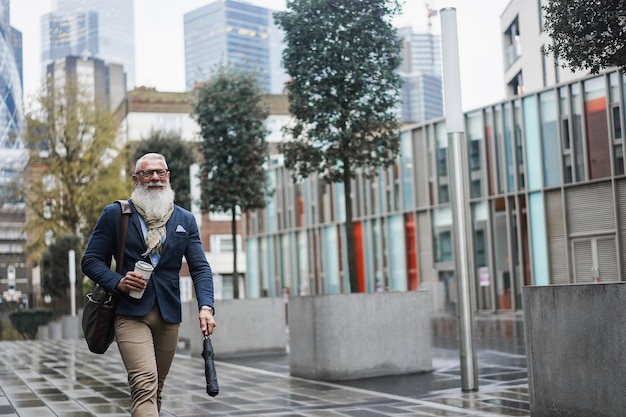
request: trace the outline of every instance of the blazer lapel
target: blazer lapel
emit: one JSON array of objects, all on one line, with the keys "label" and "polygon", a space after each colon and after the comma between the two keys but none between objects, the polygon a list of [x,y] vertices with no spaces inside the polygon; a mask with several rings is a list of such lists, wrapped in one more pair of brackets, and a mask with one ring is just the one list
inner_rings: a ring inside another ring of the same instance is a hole
[{"label": "blazer lapel", "polygon": [[179,219],[178,212],[175,206],[172,214],[166,225],[166,238],[165,243],[163,247],[163,253],[167,253],[166,249],[169,243],[173,239],[169,239],[175,234],[176,228],[179,223]]}]

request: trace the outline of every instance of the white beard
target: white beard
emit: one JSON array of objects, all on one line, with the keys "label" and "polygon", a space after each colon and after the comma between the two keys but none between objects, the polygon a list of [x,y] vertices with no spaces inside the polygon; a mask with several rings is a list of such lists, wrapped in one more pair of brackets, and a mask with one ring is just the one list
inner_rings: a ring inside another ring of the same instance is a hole
[{"label": "white beard", "polygon": [[159,219],[164,217],[172,207],[174,203],[175,193],[170,186],[169,182],[165,185],[159,182],[159,186],[163,188],[159,191],[150,191],[149,188],[156,186],[155,183],[142,184],[137,185],[131,196],[132,201],[143,209],[148,217]]}]

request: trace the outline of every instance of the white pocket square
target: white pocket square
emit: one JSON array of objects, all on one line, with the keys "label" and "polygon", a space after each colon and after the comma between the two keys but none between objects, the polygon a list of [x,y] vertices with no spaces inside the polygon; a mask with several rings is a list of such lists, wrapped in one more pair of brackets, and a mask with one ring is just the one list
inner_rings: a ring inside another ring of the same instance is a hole
[{"label": "white pocket square", "polygon": [[181,232],[185,233],[187,232],[185,228],[181,225],[178,225],[175,231],[176,232]]}]

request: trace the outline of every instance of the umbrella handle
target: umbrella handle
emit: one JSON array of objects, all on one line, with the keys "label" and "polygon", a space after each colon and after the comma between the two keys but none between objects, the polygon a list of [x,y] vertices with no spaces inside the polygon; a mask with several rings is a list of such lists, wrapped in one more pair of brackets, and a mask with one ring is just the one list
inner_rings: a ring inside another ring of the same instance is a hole
[{"label": "umbrella handle", "polygon": [[208,339],[210,338],[209,335],[208,329],[204,329],[206,330],[203,330],[203,333],[204,339]]}]

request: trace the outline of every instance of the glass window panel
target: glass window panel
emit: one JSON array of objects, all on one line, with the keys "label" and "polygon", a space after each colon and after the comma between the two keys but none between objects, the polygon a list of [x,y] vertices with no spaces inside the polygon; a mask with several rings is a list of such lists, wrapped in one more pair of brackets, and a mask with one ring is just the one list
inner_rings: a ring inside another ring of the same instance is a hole
[{"label": "glass window panel", "polygon": [[623,175],[624,173],[624,155],[623,146],[624,145],[621,144],[614,146],[614,165],[615,175]]},{"label": "glass window panel", "polygon": [[516,147],[515,151],[517,164],[516,168],[517,178],[517,184],[518,190],[524,190],[526,186],[526,176],[524,168],[524,160],[523,145],[522,128],[521,126],[523,122],[522,117],[521,101],[516,99],[513,103],[514,109],[514,124],[515,146]]},{"label": "glass window panel", "polygon": [[537,128],[538,124],[537,115],[537,103],[536,96],[527,96],[523,101],[524,118],[526,141],[528,185],[529,189],[534,190],[542,188],[542,160],[536,156],[541,155],[541,140]]},{"label": "glass window panel", "polygon": [[258,266],[260,261],[259,256],[259,249],[257,244],[257,240],[253,238],[246,239],[246,262],[247,266],[246,273],[246,296],[250,298],[257,298],[261,296],[260,283],[259,270]]},{"label": "glass window panel", "polygon": [[571,94],[572,116],[571,122],[572,130],[574,159],[575,163],[574,168],[575,177],[574,181],[581,181],[585,180],[585,151],[583,143],[582,122],[582,114],[580,90],[580,85],[577,83],[571,85]]},{"label": "glass window panel", "polygon": [[569,119],[566,117],[561,120],[561,133],[563,150],[569,150],[571,147],[571,142],[569,124]]},{"label": "glass window panel", "polygon": [[[305,232],[298,232],[297,237],[298,245],[297,245],[299,265],[299,295],[306,295],[310,294],[309,281],[309,271],[308,266],[312,264],[309,260],[308,250],[309,251],[308,245],[307,236]],[[249,274],[250,270],[248,269],[247,273]]]},{"label": "glass window panel", "polygon": [[411,131],[405,131],[401,133],[400,144],[400,150],[401,172],[403,209],[408,210],[414,207],[413,192],[414,165],[411,138],[412,140]]},{"label": "glass window panel", "polygon": [[585,102],[584,106],[587,140],[588,158],[590,179],[594,179],[610,177],[610,156],[608,134],[607,111],[607,101],[605,93],[604,77],[598,77],[584,81],[584,94]]},{"label": "glass window panel", "polygon": [[515,172],[516,168],[514,164],[513,149],[514,149],[513,140],[512,115],[511,112],[511,103],[509,102],[504,104],[503,121],[503,128],[505,147],[506,173],[507,183],[507,191],[511,192],[515,191]]},{"label": "glass window panel", "polygon": [[402,215],[390,216],[388,221],[389,241],[389,255],[390,281],[389,286],[391,290],[403,291],[407,291],[407,278],[405,241],[404,234],[404,221]]},{"label": "glass window panel", "polygon": [[[560,169],[559,164],[554,162],[560,160],[560,148],[557,130],[557,110],[556,95],[554,91],[549,91],[539,95],[541,124],[541,139],[543,163],[544,181],[544,186],[548,187],[552,186],[556,186],[560,184]],[[527,158],[529,165],[531,164],[530,158]],[[529,173],[532,168],[529,166]]]},{"label": "glass window panel", "polygon": [[622,129],[620,117],[620,109],[619,105],[616,105],[612,107],[612,116],[613,134],[613,138],[614,140],[618,140],[622,139]]},{"label": "glass window panel", "polygon": [[323,245],[324,249],[324,269],[326,280],[326,288],[327,294],[336,294],[342,292],[339,283],[339,257],[337,229],[336,226],[328,226],[323,228],[323,235],[324,241]]},{"label": "glass window panel", "polygon": [[565,154],[567,155],[563,155],[563,174],[564,184],[568,184],[573,182],[573,176],[572,159],[571,154]]},{"label": "glass window panel", "polygon": [[440,263],[453,261],[452,221],[452,211],[450,207],[446,207],[433,210],[433,236],[435,240],[434,245],[436,250],[435,257],[435,262]]}]

